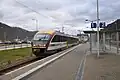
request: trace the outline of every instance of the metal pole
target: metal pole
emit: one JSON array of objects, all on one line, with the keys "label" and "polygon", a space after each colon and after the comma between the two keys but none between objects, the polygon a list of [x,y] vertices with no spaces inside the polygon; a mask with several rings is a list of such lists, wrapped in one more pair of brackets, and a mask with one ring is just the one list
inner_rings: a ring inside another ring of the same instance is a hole
[{"label": "metal pole", "polygon": [[64,34],[64,27],[62,23],[62,31]]},{"label": "metal pole", "polygon": [[117,21],[115,22],[116,26],[116,31],[117,29]]},{"label": "metal pole", "polygon": [[97,0],[97,56],[98,58],[100,54],[99,53],[99,1]]},{"label": "metal pole", "polygon": [[38,20],[36,20],[36,31],[38,31]]},{"label": "metal pole", "polygon": [[112,37],[112,33],[110,33],[110,51],[111,49],[112,41],[111,43]]},{"label": "metal pole", "polygon": [[106,44],[105,39],[105,32],[103,32],[103,49],[105,52],[106,47],[105,49],[105,42]]},{"label": "metal pole", "polygon": [[92,53],[92,34],[90,32],[90,41],[89,39],[90,43],[90,53]]},{"label": "metal pole", "polygon": [[118,31],[116,36],[117,38],[117,54],[119,54],[119,32]]},{"label": "metal pole", "polygon": [[37,32],[38,30],[38,25],[37,27],[38,20],[34,19],[31,20],[35,20],[36,30]]},{"label": "metal pole", "polygon": [[4,32],[4,43],[6,40],[6,32]]},{"label": "metal pole", "polygon": [[117,47],[117,55],[119,52],[119,32],[117,32],[117,22],[115,23],[116,25],[116,39],[117,43],[116,41]]}]

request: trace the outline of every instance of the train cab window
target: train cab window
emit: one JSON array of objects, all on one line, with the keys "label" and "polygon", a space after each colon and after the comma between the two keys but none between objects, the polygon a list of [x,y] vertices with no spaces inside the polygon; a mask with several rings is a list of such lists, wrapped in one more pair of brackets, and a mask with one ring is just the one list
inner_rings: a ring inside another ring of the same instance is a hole
[{"label": "train cab window", "polygon": [[50,35],[48,34],[37,34],[35,35],[33,40],[38,41],[48,41],[50,39]]}]

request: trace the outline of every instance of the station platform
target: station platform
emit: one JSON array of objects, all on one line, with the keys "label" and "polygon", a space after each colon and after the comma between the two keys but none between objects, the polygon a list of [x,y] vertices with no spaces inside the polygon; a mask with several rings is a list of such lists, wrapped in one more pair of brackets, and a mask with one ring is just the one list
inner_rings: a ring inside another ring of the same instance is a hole
[{"label": "station platform", "polygon": [[38,70],[35,72],[21,79],[22,80],[76,80],[76,78],[78,74],[80,66],[82,60],[85,55],[86,50],[90,49],[89,48],[89,44],[82,44],[80,45],[73,50],[68,53],[62,57],[58,59],[52,63],[51,63],[48,65],[39,70]]}]

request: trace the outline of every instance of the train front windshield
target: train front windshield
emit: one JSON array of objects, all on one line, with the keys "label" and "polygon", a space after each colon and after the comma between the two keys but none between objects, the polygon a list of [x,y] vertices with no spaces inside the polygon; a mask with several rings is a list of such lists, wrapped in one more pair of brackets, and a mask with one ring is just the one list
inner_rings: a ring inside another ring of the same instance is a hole
[{"label": "train front windshield", "polygon": [[43,43],[47,43],[47,42],[50,38],[50,34],[42,34],[38,33],[40,34],[36,34],[33,39],[33,41],[35,41]]}]

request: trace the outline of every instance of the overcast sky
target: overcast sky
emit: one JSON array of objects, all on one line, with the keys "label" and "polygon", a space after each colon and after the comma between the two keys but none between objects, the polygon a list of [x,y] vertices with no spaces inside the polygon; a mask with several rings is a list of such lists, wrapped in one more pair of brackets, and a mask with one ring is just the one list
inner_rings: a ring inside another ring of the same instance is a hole
[{"label": "overcast sky", "polygon": [[[85,22],[86,19],[93,20],[97,19],[96,18],[96,0],[0,0],[0,21],[1,21],[8,24],[12,26],[18,26],[25,29],[30,30],[36,30],[35,24],[36,24],[34,19],[38,20],[38,29],[60,29],[61,31],[61,27],[63,23],[68,25],[64,25],[66,33],[72,33],[77,32],[78,29],[87,29],[88,23]],[[108,0],[110,1],[104,0],[99,0],[100,12],[100,19],[101,21],[105,21],[108,23],[114,20],[119,18],[120,12],[120,1],[118,0]],[[25,7],[28,6],[28,8]]]}]

